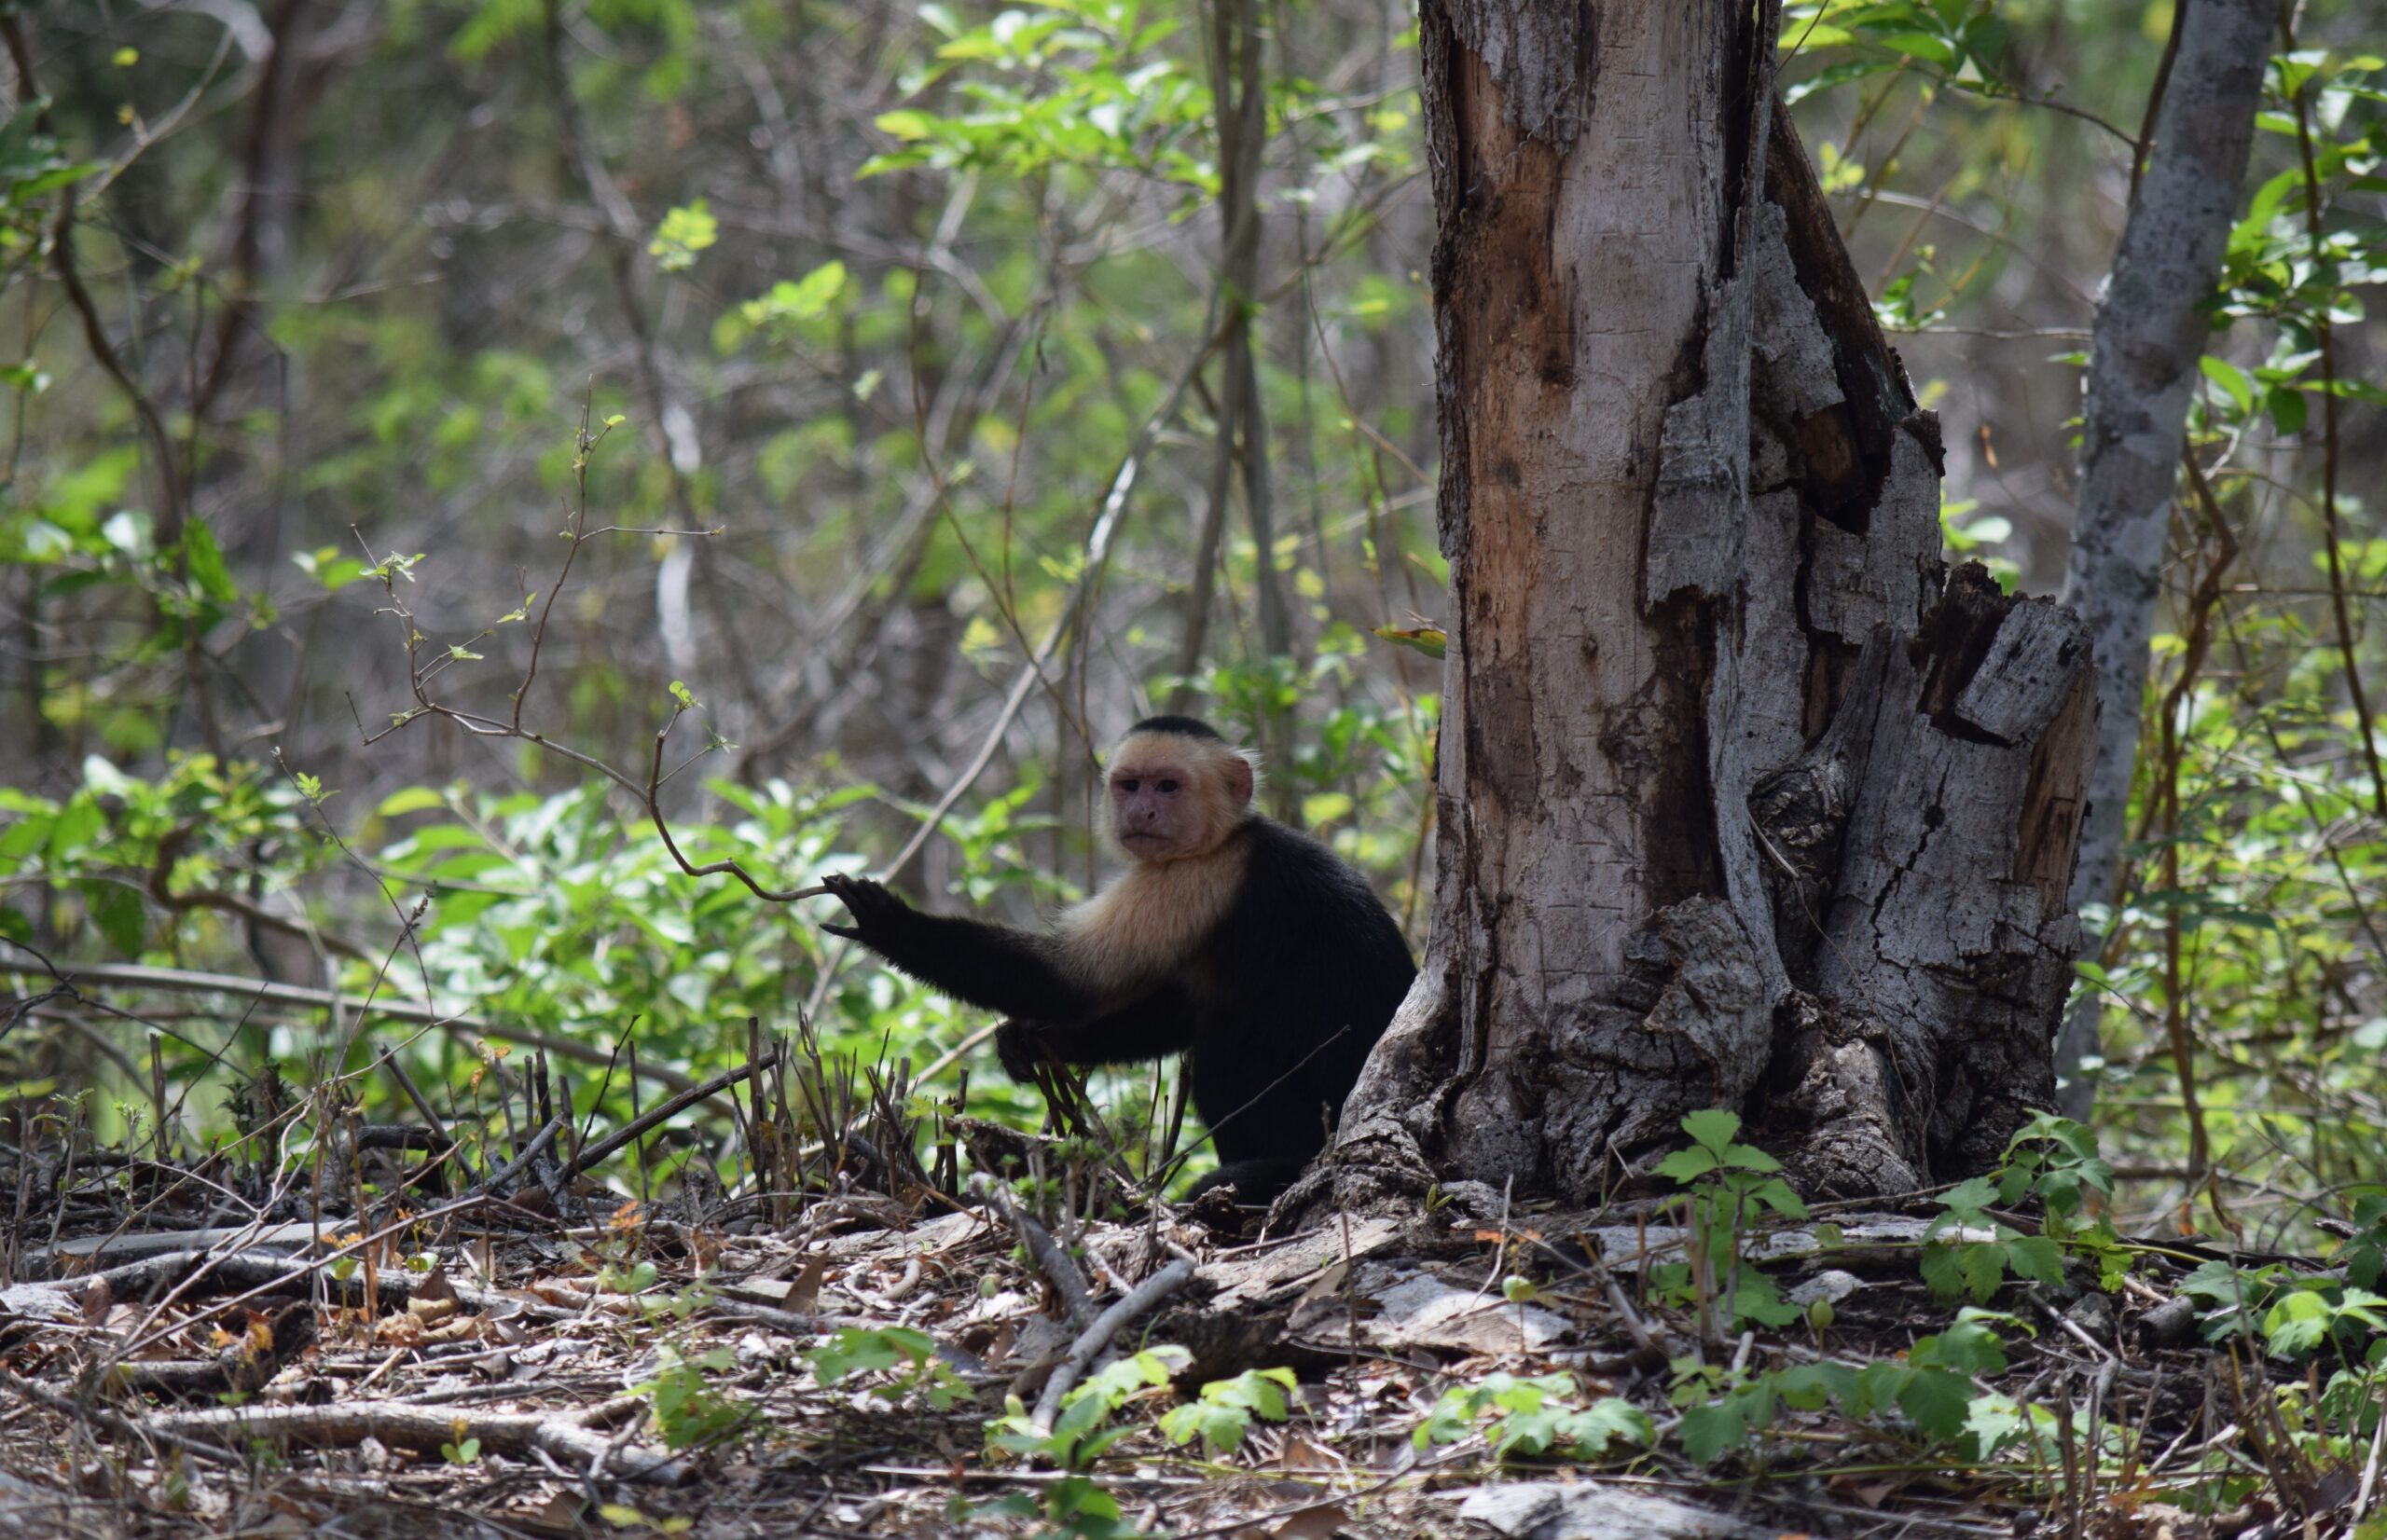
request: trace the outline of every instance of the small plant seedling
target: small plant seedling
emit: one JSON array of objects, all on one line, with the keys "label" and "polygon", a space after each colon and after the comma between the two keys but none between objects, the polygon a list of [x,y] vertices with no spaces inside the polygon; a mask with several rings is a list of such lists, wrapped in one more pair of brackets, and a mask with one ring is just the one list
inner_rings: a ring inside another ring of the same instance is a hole
[{"label": "small plant seedling", "polygon": [[1686,1260],[1653,1267],[1650,1277],[1662,1296],[1693,1310],[1703,1341],[1717,1343],[1749,1321],[1778,1327],[1799,1320],[1799,1310],[1781,1299],[1771,1280],[1754,1267],[1744,1267],[1739,1253],[1739,1239],[1768,1211],[1793,1220],[1806,1217],[1805,1205],[1779,1176],[1780,1163],[1761,1149],[1735,1141],[1742,1121],[1730,1111],[1712,1109],[1690,1113],[1680,1124],[1693,1145],[1666,1156],[1656,1170],[1681,1185],[1690,1237]]},{"label": "small plant seedling", "polygon": [[938,1355],[933,1340],[925,1333],[905,1327],[867,1328],[849,1327],[837,1330],[827,1343],[806,1354],[821,1384],[835,1386],[854,1375],[893,1371],[889,1387],[897,1400],[916,1396],[934,1410],[945,1410],[969,1396],[968,1389]]},{"label": "small plant seedling", "polygon": [[1174,1444],[1186,1444],[1198,1437],[1212,1453],[1233,1453],[1241,1447],[1254,1417],[1278,1423],[1288,1419],[1287,1395],[1297,1383],[1290,1368],[1247,1370],[1230,1380],[1205,1383],[1197,1399],[1171,1409],[1161,1419],[1161,1431]]}]

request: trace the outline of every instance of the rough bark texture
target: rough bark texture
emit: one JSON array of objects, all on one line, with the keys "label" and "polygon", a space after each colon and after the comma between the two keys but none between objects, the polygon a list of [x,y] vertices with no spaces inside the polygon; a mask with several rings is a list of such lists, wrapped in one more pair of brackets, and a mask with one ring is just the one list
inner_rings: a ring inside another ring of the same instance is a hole
[{"label": "rough bark texture", "polygon": [[1770,51],[1747,6],[1703,0],[1441,0],[1422,7],[1424,89],[1441,234],[1434,259],[1443,447],[1441,530],[1452,569],[1434,931],[1425,969],[1347,1107],[1330,1182],[1346,1205],[1438,1176],[1593,1202],[1634,1173],[1690,1108],[1737,1107],[1814,1189],[1880,1192],[1980,1167],[2052,1086],[2049,1056],[2077,933],[2065,901],[2093,713],[2086,639],[2069,614],[2044,601],[2009,601],[1975,568],[1948,581],[1938,554],[1939,433],[1883,342],[1803,153],[1771,97]]},{"label": "rough bark texture", "polygon": [[[2097,663],[2101,721],[2073,898],[2077,905],[2114,900],[2172,498],[2179,469],[2185,419],[2209,328],[2198,307],[2214,290],[2244,174],[2277,9],[2266,0],[2191,0],[2180,19],[2179,43],[2150,150],[2098,310],[2091,345],[2076,519],[2065,596],[2088,626]],[[2067,1073],[2098,1046],[2099,1007],[2094,996],[2083,996],[2057,1051],[2059,1069]],[[2065,1111],[2085,1117],[2092,1087],[2072,1076],[2063,1095]]]}]

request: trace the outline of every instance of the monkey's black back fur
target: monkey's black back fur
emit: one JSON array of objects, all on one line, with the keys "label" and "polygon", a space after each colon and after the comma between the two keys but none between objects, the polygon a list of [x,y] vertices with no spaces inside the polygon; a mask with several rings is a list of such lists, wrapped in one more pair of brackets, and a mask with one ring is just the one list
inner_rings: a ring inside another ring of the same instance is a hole
[{"label": "monkey's black back fur", "polygon": [[1230,837],[1246,845],[1243,884],[1221,921],[1174,977],[1126,1004],[1100,1001],[1066,973],[1054,938],[964,917],[922,915],[876,885],[843,878],[825,879],[853,914],[853,926],[831,928],[857,937],[902,970],[961,1000],[1012,1015],[998,1038],[1007,1071],[1026,1079],[1039,1057],[1083,1065],[1135,1062],[1186,1051],[1194,1104],[1211,1131],[1220,1167],[1189,1193],[1232,1183],[1243,1203],[1265,1202],[1280,1192],[1323,1147],[1329,1129],[1415,973],[1400,929],[1362,877],[1321,843],[1254,813]]}]

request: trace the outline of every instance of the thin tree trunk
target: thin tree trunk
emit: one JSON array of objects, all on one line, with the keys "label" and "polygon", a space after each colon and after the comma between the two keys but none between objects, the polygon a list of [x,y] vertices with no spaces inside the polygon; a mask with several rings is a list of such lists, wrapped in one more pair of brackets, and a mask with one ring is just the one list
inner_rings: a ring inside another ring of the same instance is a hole
[{"label": "thin tree trunk", "polygon": [[1230,323],[1222,351],[1221,433],[1235,438],[1250,527],[1255,541],[1257,605],[1263,649],[1273,657],[1291,651],[1290,620],[1274,564],[1274,522],[1264,410],[1259,392],[1251,323],[1259,292],[1260,218],[1257,197],[1265,131],[1264,46],[1260,31],[1257,0],[1214,0],[1212,70],[1221,143],[1222,246],[1221,284]]},{"label": "thin tree trunk", "polygon": [[1688,1109],[1736,1107],[1811,1189],[1885,1192],[1985,1164],[2051,1083],[2048,1061],[2077,933],[2065,901],[2093,705],[2078,623],[2051,603],[2009,600],[1976,568],[1949,580],[1939,558],[1937,420],[1915,406],[1772,88],[1773,16],[1718,0],[1428,0],[1420,18],[1424,93],[1441,234],[1435,253],[1444,552],[1452,563],[1433,935],[1425,969],[1346,1107],[1331,1183],[1345,1204],[1437,1178],[1596,1202],[1668,1144]]},{"label": "thin tree trunk", "polygon": [[[1266,133],[1264,50],[1258,0],[1211,0],[1209,58],[1220,149],[1221,251],[1219,288],[1225,330],[1221,357],[1218,468],[1211,478],[1215,517],[1223,502],[1235,471],[1239,472],[1255,552],[1254,586],[1262,653],[1271,658],[1292,652],[1290,618],[1275,565],[1274,514],[1264,404],[1261,396],[1253,336],[1259,282],[1261,220],[1258,194]],[[1255,723],[1264,757],[1279,762],[1290,752],[1289,720],[1281,711],[1270,711]],[[1279,817],[1290,814],[1290,781],[1263,782],[1263,795]],[[1207,590],[1198,586],[1205,574],[1197,571],[1197,595],[1207,606]],[[1216,554],[1205,528],[1204,557]],[[1187,672],[1198,658],[1189,644]],[[1189,640],[1201,634],[1189,624]]]},{"label": "thin tree trunk", "polygon": [[[2245,172],[2275,14],[2270,0],[2187,0],[2146,166],[2139,179],[2095,323],[2090,352],[2076,519],[2064,598],[2086,622],[2095,651],[2101,719],[2072,898],[2077,906],[2116,901],[2125,816],[2130,795],[2172,498],[2178,475],[2184,422],[2210,325],[2198,309],[2215,282]],[[2099,1044],[2100,999],[2085,992],[2071,1013],[2056,1052],[2063,1108],[2076,1118],[2088,1115],[2094,1089],[2077,1070]]]}]

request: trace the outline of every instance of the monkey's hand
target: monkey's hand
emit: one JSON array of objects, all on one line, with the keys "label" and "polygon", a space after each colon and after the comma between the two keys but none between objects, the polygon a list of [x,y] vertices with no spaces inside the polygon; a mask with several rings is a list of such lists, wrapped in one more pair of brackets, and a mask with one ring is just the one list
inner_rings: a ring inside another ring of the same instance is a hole
[{"label": "monkey's hand", "polygon": [[833,874],[823,875],[821,883],[846,906],[852,922],[848,925],[821,924],[821,930],[850,939],[884,953],[904,918],[913,913],[905,901],[875,880]]},{"label": "monkey's hand", "polygon": [[995,1039],[1000,1060],[1006,1074],[1016,1082],[1032,1083],[1036,1079],[1039,1066],[1056,1065],[1061,1062],[1052,1052],[1044,1039],[1042,1028],[1037,1024],[1008,1020],[999,1026]]}]

